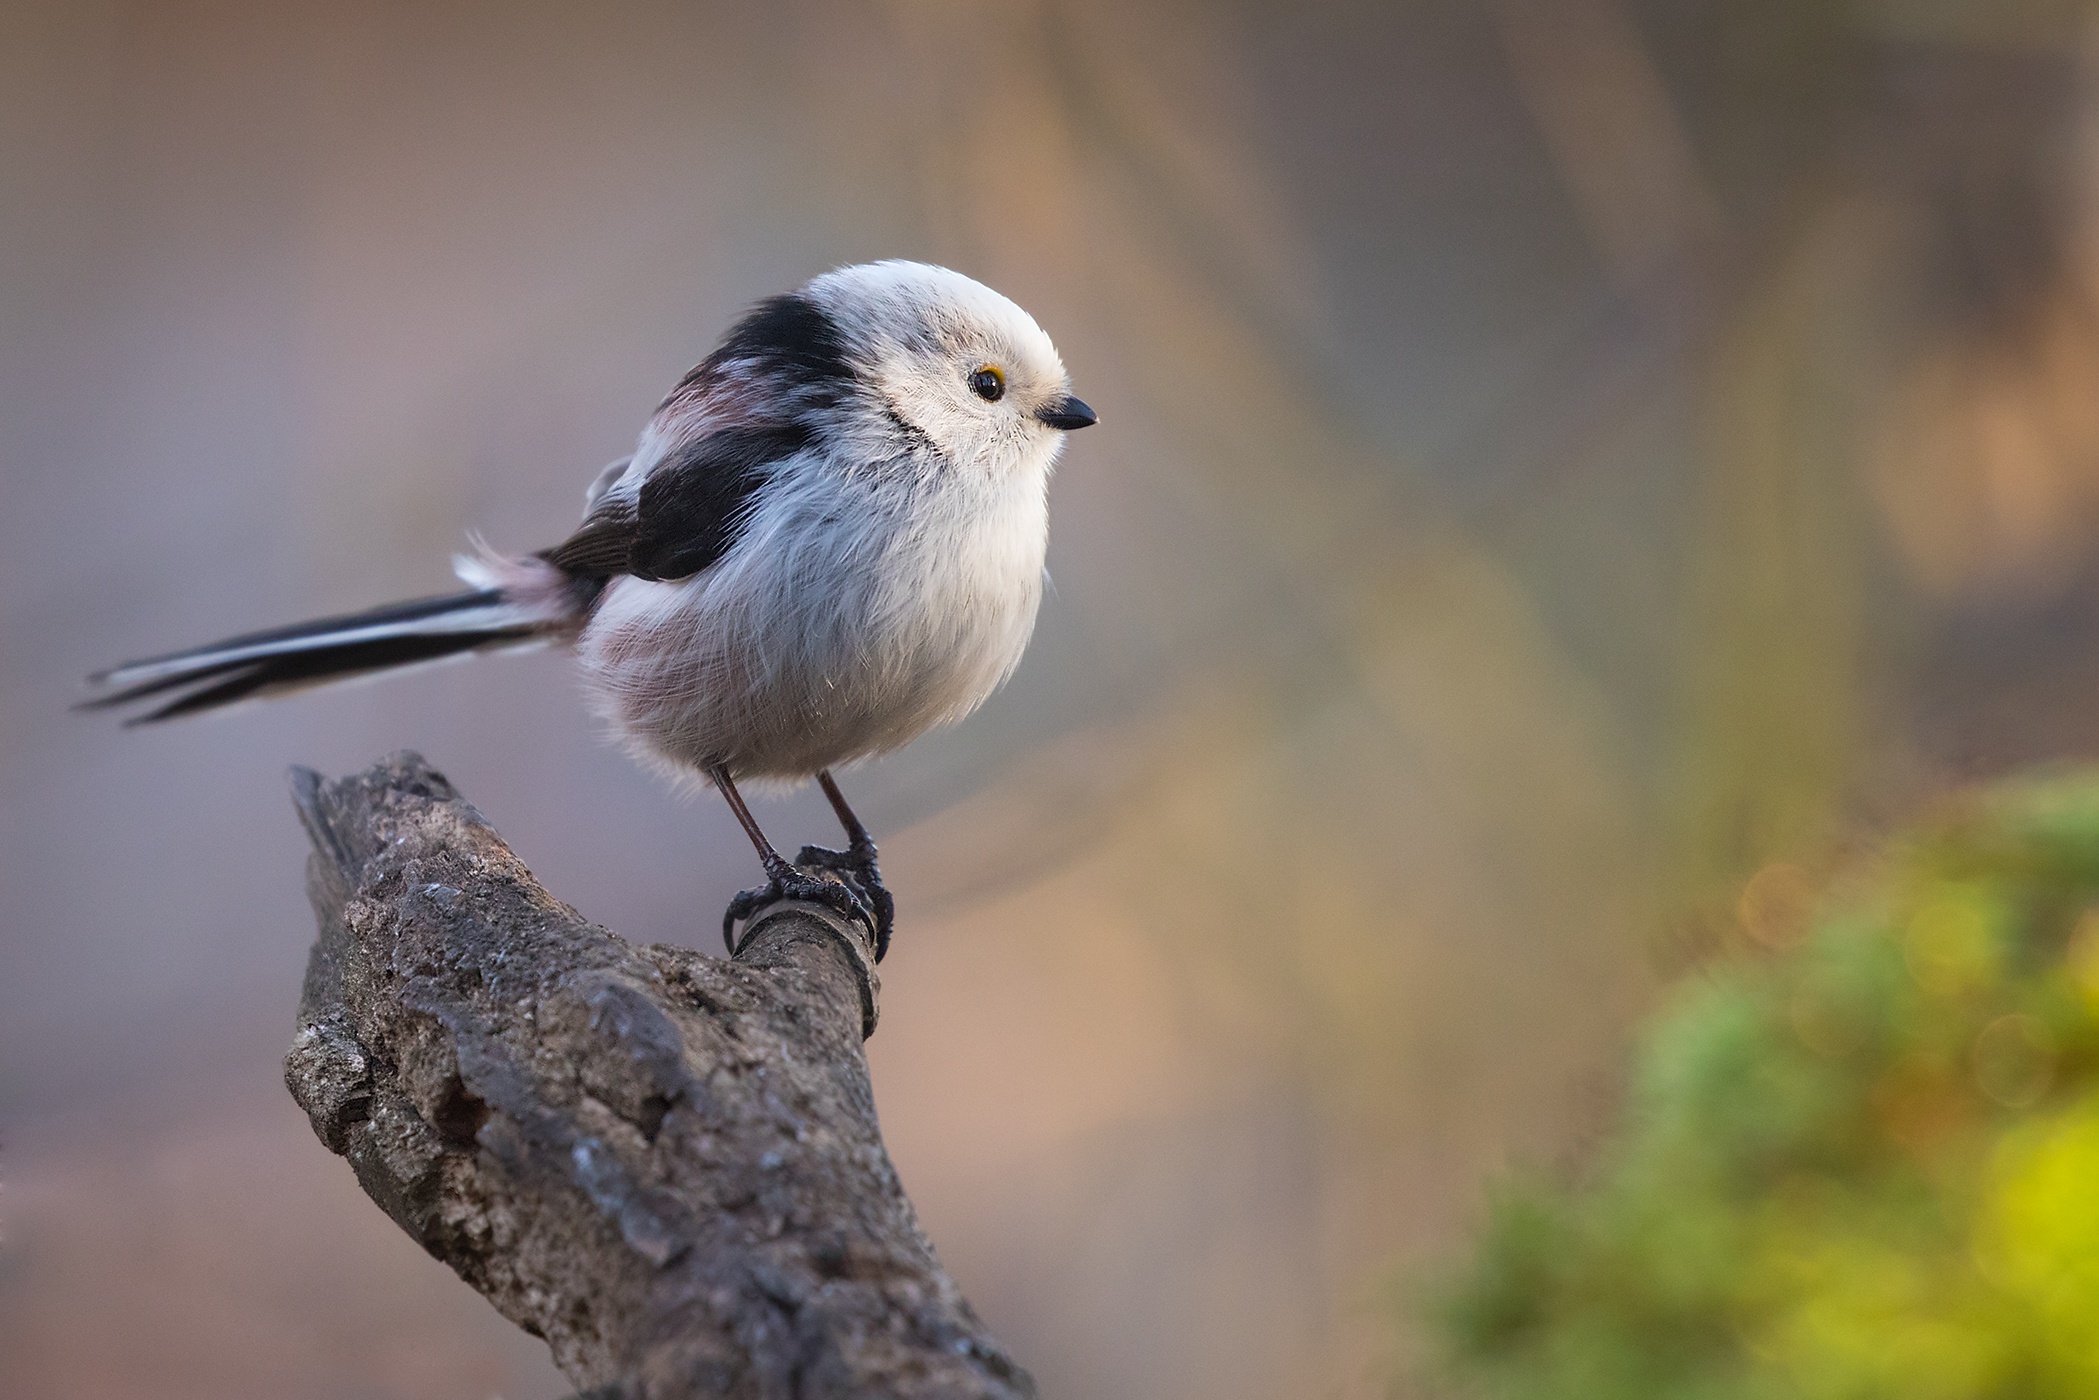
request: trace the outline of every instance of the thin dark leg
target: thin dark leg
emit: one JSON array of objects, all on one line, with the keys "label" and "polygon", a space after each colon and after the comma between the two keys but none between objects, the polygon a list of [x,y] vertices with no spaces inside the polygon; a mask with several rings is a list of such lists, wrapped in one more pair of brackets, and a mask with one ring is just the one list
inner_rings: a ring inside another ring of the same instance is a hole
[{"label": "thin dark leg", "polygon": [[828,769],[818,773],[818,781],[848,837],[848,847],[843,853],[805,845],[797,856],[799,864],[834,870],[849,875],[867,898],[875,916],[876,961],[885,956],[893,930],[894,902],[882,881],[877,862],[877,848],[869,832],[851,808]]},{"label": "thin dark leg", "polygon": [[848,838],[849,844],[856,851],[863,848],[872,853],[874,849],[874,843],[869,832],[848,804],[837,784],[827,769],[818,774],[818,782],[828,799]]},{"label": "thin dark leg", "polygon": [[707,768],[708,776],[720,792],[756,849],[768,878],[777,880],[793,869],[764,834],[736,787],[726,766],[717,764]]},{"label": "thin dark leg", "polygon": [[756,849],[769,882],[764,887],[739,893],[728,905],[723,918],[723,938],[732,958],[739,949],[734,934],[735,925],[769,904],[784,900],[800,900],[823,904],[850,918],[866,920],[881,947],[884,918],[881,906],[847,882],[808,873],[785,860],[765,836],[738,791],[725,765],[715,764],[706,770]]}]

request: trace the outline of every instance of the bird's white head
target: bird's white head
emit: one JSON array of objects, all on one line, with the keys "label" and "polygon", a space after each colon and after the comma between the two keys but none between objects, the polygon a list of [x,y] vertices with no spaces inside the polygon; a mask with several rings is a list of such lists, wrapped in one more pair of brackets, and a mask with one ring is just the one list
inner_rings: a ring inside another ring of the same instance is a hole
[{"label": "bird's white head", "polygon": [[957,272],[926,264],[897,260],[842,268],[815,279],[800,293],[835,325],[864,399],[881,411],[884,428],[930,447],[954,466],[1001,476],[1032,466],[1047,470],[1066,432],[1097,422],[1093,410],[1071,394],[1067,374],[1051,340],[1029,314],[1001,294]]}]

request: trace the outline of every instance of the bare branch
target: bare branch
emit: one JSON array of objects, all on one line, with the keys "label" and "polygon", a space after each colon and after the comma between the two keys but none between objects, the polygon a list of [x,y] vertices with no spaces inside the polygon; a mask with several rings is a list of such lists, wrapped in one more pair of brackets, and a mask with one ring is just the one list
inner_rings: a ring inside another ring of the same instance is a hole
[{"label": "bare branch", "polygon": [[881,1142],[861,1042],[874,1026],[878,989],[865,929],[807,905],[777,905],[761,914],[733,962],[670,946],[633,946],[549,896],[479,814],[415,754],[403,754],[336,784],[300,769],[294,793],[314,846],[308,886],[319,921],[286,1079],[326,1146],[347,1158],[373,1201],[519,1326],[549,1341],[560,1369],[595,1396],[664,1400],[686,1397],[1032,1397],[1035,1386],[978,1321],[924,1238]]}]

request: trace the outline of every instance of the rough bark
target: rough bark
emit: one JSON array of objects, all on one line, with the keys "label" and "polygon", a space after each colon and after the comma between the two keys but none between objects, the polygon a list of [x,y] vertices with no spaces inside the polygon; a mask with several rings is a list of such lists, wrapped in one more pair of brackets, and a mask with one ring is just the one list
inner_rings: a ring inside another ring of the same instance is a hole
[{"label": "rough bark", "polygon": [[321,929],[310,960],[286,1081],[325,1145],[348,1159],[365,1191],[401,1226],[521,1327],[547,1340],[562,1371],[594,1396],[665,1400],[681,1397],[1028,1397],[1035,1388],[974,1315],[922,1234],[881,1141],[861,1046],[874,1024],[878,990],[865,928],[808,905],[777,905],[759,915],[733,961],[671,946],[633,946],[549,896],[479,814],[415,754],[403,754],[334,784],[301,769],[294,793],[314,846],[308,884]]}]

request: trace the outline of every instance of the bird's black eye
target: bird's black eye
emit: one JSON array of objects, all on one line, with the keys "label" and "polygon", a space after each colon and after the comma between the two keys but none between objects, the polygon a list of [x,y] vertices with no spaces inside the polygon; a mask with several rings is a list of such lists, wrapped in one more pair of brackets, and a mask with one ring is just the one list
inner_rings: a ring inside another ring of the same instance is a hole
[{"label": "bird's black eye", "polygon": [[997,368],[987,366],[977,370],[970,375],[968,383],[972,391],[987,402],[998,402],[1005,392],[1005,378]]}]

